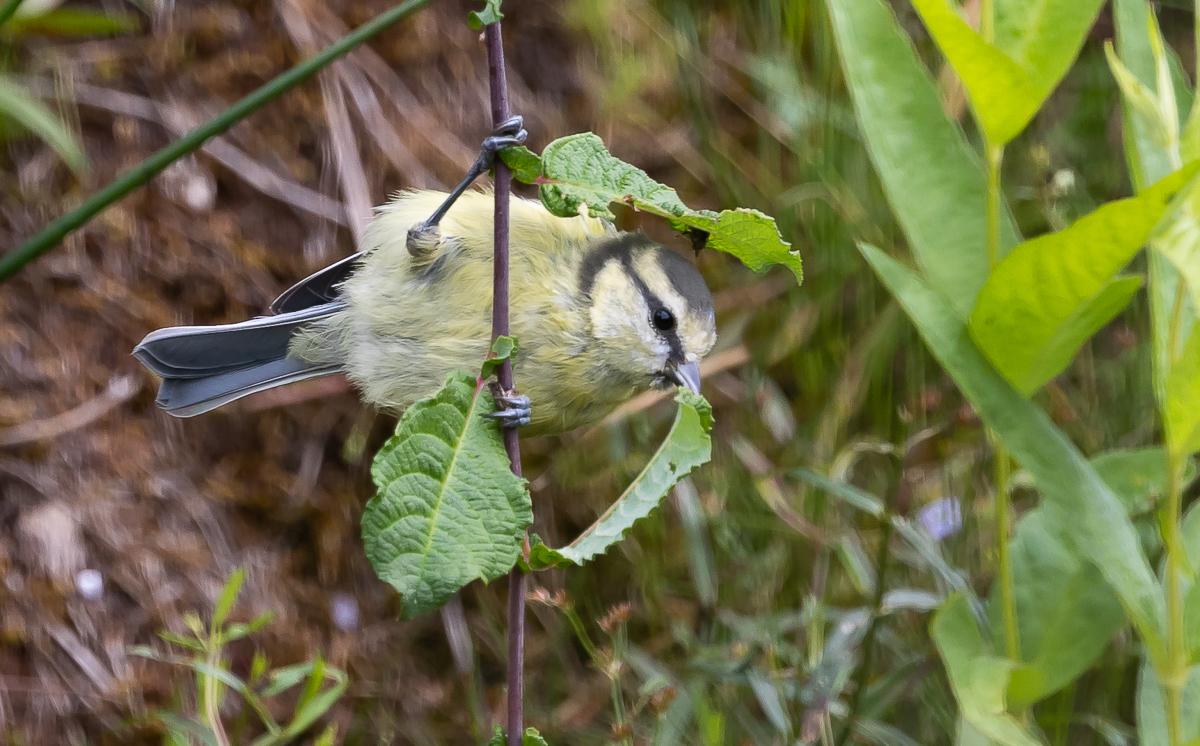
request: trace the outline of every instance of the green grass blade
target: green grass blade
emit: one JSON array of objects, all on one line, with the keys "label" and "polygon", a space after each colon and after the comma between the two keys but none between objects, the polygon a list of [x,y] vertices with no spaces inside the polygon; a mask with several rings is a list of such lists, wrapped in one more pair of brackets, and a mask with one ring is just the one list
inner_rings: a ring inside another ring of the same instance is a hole
[{"label": "green grass blade", "polygon": [[0,9],[0,27],[4,26],[17,12],[23,0],[7,0]]},{"label": "green grass blade", "polygon": [[88,159],[78,139],[53,111],[29,95],[27,91],[4,76],[0,74],[0,117],[7,117],[19,123],[27,130],[50,146],[77,175],[88,170]]},{"label": "green grass blade", "polygon": [[140,27],[141,19],[138,15],[119,13],[109,13],[102,11],[78,8],[65,8],[26,18],[16,18],[11,21],[9,28],[14,35],[41,33],[63,36],[108,36],[132,33]]},{"label": "green grass blade", "polygon": [[102,210],[147,182],[177,160],[197,150],[210,139],[223,133],[235,124],[318,72],[356,47],[427,4],[432,0],[406,0],[328,46],[320,52],[260,87],[187,135],[171,143],[84,201],[79,207],[52,222],[37,234],[0,258],[0,283],[10,278],[21,268],[57,244],[67,235],[84,224]]}]

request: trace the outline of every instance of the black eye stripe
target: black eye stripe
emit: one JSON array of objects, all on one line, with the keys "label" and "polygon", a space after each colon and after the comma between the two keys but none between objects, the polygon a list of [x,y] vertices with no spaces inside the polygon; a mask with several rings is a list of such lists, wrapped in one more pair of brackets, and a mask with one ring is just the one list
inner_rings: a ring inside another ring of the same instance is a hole
[{"label": "black eye stripe", "polygon": [[[683,357],[683,345],[677,333],[674,315],[668,310],[663,302],[647,285],[634,268],[631,254],[622,258],[622,270],[637,289],[651,311],[649,321],[652,327],[659,331],[669,346],[672,356],[679,359]],[[671,316],[671,323],[669,328],[663,329],[658,327],[654,320],[655,314],[659,311],[664,311]]]}]

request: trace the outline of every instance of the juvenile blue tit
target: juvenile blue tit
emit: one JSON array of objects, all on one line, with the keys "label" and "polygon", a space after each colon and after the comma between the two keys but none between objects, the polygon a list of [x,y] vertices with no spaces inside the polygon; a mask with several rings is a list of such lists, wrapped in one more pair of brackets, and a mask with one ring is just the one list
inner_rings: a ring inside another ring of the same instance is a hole
[{"label": "juvenile blue tit", "polygon": [[[133,353],[162,380],[157,403],[173,416],[191,417],[255,392],[304,379],[336,373],[346,374],[369,404],[396,412],[435,392],[451,369],[476,370],[489,351],[492,295],[493,199],[489,193],[466,192],[441,219],[439,229],[420,240],[408,240],[409,229],[419,225],[447,196],[437,191],[408,191],[380,209],[363,239],[365,251],[328,267],[290,289],[272,304],[273,315],[231,325],[159,329],[147,336]],[[511,199],[510,324],[521,345],[513,370],[518,390],[529,397],[532,409],[527,434],[556,433],[595,422],[644,389],[675,383],[699,392],[699,360],[711,350],[716,338],[713,299],[700,273],[685,259],[638,233],[617,232],[608,222],[584,217],[556,218],[534,200]]]}]

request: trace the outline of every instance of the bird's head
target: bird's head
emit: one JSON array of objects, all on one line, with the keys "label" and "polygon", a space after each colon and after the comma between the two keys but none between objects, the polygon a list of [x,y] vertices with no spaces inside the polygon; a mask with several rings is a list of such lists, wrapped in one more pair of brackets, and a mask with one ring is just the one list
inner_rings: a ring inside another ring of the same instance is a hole
[{"label": "bird's head", "polygon": [[580,289],[590,301],[591,345],[606,368],[636,383],[661,386],[674,383],[700,393],[699,360],[713,348],[716,338],[713,298],[700,273],[683,257],[653,242],[641,233],[625,233],[605,240],[594,247],[584,260],[580,272]]}]

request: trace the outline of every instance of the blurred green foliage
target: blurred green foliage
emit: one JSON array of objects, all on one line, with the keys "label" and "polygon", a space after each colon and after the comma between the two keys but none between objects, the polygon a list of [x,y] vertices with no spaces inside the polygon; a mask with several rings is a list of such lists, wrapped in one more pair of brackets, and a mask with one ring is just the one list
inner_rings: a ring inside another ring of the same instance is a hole
[{"label": "blurred green foliage", "polygon": [[[1013,452],[1043,488],[1079,495],[1075,473],[1102,473],[1098,489],[1137,507],[1119,545],[1094,537],[1091,555],[1050,530],[1031,479],[1015,479],[1012,545],[1021,662],[988,652],[1006,673],[975,707],[975,722],[961,719],[970,689],[952,685],[929,630],[930,609],[953,592],[965,610],[955,630],[978,625],[986,649],[1004,648],[996,591],[998,528],[992,508],[996,487],[991,449],[974,409],[901,317],[854,245],[865,241],[894,256],[922,251],[897,200],[928,210],[925,236],[946,246],[920,268],[936,274],[966,250],[949,213],[978,214],[973,242],[983,252],[983,133],[976,128],[967,94],[909,2],[890,2],[890,11],[931,81],[923,93],[951,123],[941,144],[896,142],[892,187],[880,180],[880,163],[848,89],[829,10],[872,3],[718,3],[678,0],[576,1],[568,17],[591,37],[604,80],[598,125],[657,131],[682,126],[700,157],[651,173],[684,195],[714,187],[722,205],[752,206],[777,217],[785,240],[800,248],[807,266],[804,288],[776,291],[719,258],[701,257],[717,295],[756,301],[726,305],[720,318],[724,350],[744,345],[750,359],[721,381],[713,463],[676,488],[671,513],[646,520],[613,555],[567,573],[561,598],[576,617],[566,628],[590,628],[618,598],[635,601],[621,677],[627,695],[660,687],[672,695],[669,706],[634,717],[633,732],[651,743],[947,743],[970,742],[1129,743],[1152,687],[1137,695],[1143,650],[1133,637],[1113,634],[1129,624],[1097,566],[1108,551],[1117,563],[1159,563],[1164,550],[1154,512],[1163,512],[1168,490],[1190,498],[1190,475],[1171,488],[1163,450],[1133,451],[1163,442],[1155,397],[1150,298],[1138,290],[1149,259],[1138,253],[1121,285],[1124,297],[1065,347],[1061,363],[1029,383],[1029,415],[1070,450],[1101,457],[1094,467],[1033,449]],[[1102,48],[1116,21],[1106,5],[1095,23],[1075,24],[1070,44],[1058,39],[1057,71],[1036,86],[1045,104],[1019,133],[1008,132],[1000,178],[1004,253],[1025,237],[1063,230],[1088,213],[1168,174],[1130,175],[1121,159],[1122,98]],[[554,477],[564,489],[629,478],[656,419],[651,413],[608,429],[608,452],[555,465]],[[1190,49],[1192,8],[1181,2],[1160,11],[1169,47]],[[968,292],[942,316],[968,313],[989,272],[986,260],[964,289],[946,274],[946,293]],[[546,671],[530,707],[553,708],[567,685]],[[1006,696],[1015,713],[1006,722],[1025,735],[991,728]],[[898,88],[898,115],[916,117],[908,88]],[[601,744],[612,734],[546,733]],[[896,125],[881,109],[878,131],[897,138]],[[975,173],[957,190],[945,185],[964,170]],[[981,356],[991,387],[1007,386]],[[877,53],[879,38],[871,38],[859,54]],[[898,75],[896,64],[882,64],[879,73]],[[1146,240],[1132,236],[1125,257]],[[1190,59],[1175,75],[1191,75]]]}]

